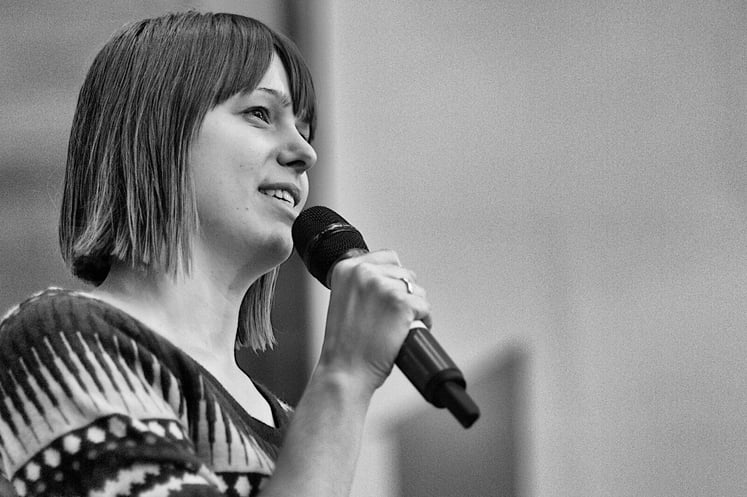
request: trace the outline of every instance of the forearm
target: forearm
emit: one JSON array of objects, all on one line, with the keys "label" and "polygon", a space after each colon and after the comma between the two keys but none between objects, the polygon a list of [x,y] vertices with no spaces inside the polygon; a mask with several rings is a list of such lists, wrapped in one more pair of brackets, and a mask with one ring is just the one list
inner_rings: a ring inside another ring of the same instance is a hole
[{"label": "forearm", "polygon": [[[262,493],[263,497],[344,497],[349,495],[359,453],[365,418],[373,393],[390,375],[396,357],[414,320],[430,321],[429,306],[422,289],[415,284],[412,272],[401,267],[397,255],[390,251],[380,251],[342,260],[333,267],[330,303],[320,361],[298,406],[286,437],[273,475]],[[403,285],[403,277],[408,280],[409,285]]]},{"label": "forearm", "polygon": [[293,420],[286,435],[274,474],[261,493],[263,497],[297,496],[312,497],[343,497],[349,494],[360,449],[360,444],[365,418],[370,402],[372,392],[357,385],[347,373],[334,372],[322,366],[318,366],[295,412]]}]

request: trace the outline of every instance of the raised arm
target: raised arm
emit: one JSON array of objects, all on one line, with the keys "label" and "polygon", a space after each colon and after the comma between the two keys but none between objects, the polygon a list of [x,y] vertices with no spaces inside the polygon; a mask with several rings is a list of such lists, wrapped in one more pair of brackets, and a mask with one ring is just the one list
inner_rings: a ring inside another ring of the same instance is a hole
[{"label": "raised arm", "polygon": [[317,497],[340,497],[349,495],[359,451],[364,423],[372,395],[390,374],[396,357],[413,321],[421,320],[430,326],[430,310],[423,289],[415,284],[410,294],[402,278],[414,280],[412,272],[400,266],[397,255],[390,251],[380,251],[341,261],[333,268],[330,300],[324,339],[320,359],[297,409],[287,435],[273,476],[261,494],[265,497],[296,496]]}]

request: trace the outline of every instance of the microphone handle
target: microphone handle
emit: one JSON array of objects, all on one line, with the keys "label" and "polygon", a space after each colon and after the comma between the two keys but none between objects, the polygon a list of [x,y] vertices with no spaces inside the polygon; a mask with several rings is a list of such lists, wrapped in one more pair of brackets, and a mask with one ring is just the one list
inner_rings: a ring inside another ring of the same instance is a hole
[{"label": "microphone handle", "polygon": [[464,428],[468,428],[480,417],[480,410],[466,391],[466,383],[462,373],[426,327],[417,320],[413,325],[396,359],[395,363],[426,400],[438,408],[446,408],[454,415]]}]

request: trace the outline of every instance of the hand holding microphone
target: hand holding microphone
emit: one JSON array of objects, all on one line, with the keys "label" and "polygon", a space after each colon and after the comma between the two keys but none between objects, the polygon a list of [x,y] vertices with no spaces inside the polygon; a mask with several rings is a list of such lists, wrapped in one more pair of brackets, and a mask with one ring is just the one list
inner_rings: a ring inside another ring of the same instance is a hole
[{"label": "hand holding microphone", "polygon": [[[427,400],[437,407],[449,409],[465,428],[470,427],[479,416],[479,409],[465,391],[465,383],[462,373],[428,331],[430,324],[429,308],[423,289],[417,285],[413,274],[400,266],[396,254],[390,251],[369,252],[361,234],[334,211],[324,207],[312,207],[302,212],[293,226],[293,238],[296,249],[313,276],[333,291],[330,302],[330,312],[327,323],[339,329],[328,330],[321,356],[324,361],[348,360],[352,363],[344,366],[364,365],[371,369],[366,376],[373,379],[372,389],[377,388],[390,372],[392,357],[396,357],[395,363]],[[338,357],[326,357],[329,351],[345,351]],[[345,335],[347,330],[356,330],[349,336]]]},{"label": "hand holding microphone", "polygon": [[[330,296],[325,342],[322,348],[322,362],[327,365],[340,365],[344,369],[356,372],[355,377],[364,379],[366,389],[371,393],[382,384],[389,375],[394,361],[413,321],[418,319],[430,323],[429,306],[423,291],[415,282],[411,272],[399,266],[399,261],[395,252],[386,250],[367,253],[344,259],[334,265],[330,273],[330,286],[333,290]],[[412,293],[408,292],[404,280],[408,280]]]}]

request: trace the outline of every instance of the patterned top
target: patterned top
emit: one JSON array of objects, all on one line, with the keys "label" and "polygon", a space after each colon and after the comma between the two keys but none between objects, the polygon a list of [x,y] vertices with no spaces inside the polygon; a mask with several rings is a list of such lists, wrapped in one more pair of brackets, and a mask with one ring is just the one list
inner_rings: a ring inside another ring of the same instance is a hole
[{"label": "patterned top", "polygon": [[99,300],[68,290],[49,289],[18,305],[0,323],[0,472],[10,479],[18,495],[157,496],[255,496],[272,470],[290,414],[290,408],[257,384],[272,408],[276,429],[248,415],[208,372],[175,346],[126,313]]}]

